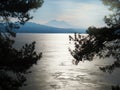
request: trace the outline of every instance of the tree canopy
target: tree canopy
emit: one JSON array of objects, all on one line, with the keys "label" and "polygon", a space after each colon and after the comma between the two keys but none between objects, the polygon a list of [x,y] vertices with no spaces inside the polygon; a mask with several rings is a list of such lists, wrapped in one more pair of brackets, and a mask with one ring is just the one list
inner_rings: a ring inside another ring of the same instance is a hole
[{"label": "tree canopy", "polygon": [[[13,46],[14,42],[15,42],[13,38],[15,38],[16,34],[13,30],[16,29],[20,28],[21,23],[23,26],[24,24],[24,23],[33,18],[30,14],[30,11],[33,10],[37,9],[42,6],[43,2],[43,0],[0,0],[0,90],[19,90],[19,87],[23,86],[25,81],[26,81],[24,74],[28,73],[27,71],[32,65],[37,63],[37,61],[41,58],[42,54],[43,53],[37,53],[35,50],[35,42],[33,42],[30,44],[26,44],[20,49],[19,50],[14,48]],[[12,74],[12,75],[7,73],[11,72]]]},{"label": "tree canopy", "polygon": [[[113,72],[115,68],[120,68],[120,0],[101,0],[105,6],[106,5],[109,9],[109,10],[113,12],[113,13],[109,15],[104,17],[104,22],[106,23],[106,27],[96,28],[98,27],[93,26],[88,28],[86,36],[79,34],[75,34],[75,36],[73,37],[69,36],[70,40],[74,42],[75,49],[73,50],[69,49],[69,50],[71,54],[74,58],[75,60],[72,62],[77,65],[80,61],[82,61],[86,60],[90,61],[94,60],[94,57],[98,57],[103,59],[113,57],[114,59],[112,64],[107,63],[109,64],[108,65],[101,67],[99,67],[102,71],[111,73]],[[120,90],[120,89],[119,85],[115,86],[112,86],[112,90]]]},{"label": "tree canopy", "polygon": [[108,6],[109,10],[113,11],[113,14],[109,15],[104,17],[104,20],[107,26],[105,27],[98,28],[94,26],[93,27],[89,27],[87,31],[88,36],[83,36],[79,34],[75,34],[75,36],[73,37],[70,36],[70,40],[74,41],[75,46],[75,50],[73,50],[69,49],[71,53],[72,56],[74,57],[75,61],[74,63],[77,64],[79,63],[79,61],[87,60],[92,61],[94,57],[98,56],[100,58],[106,58],[111,56],[114,57],[115,60],[113,64],[104,67],[100,67],[100,69],[106,72],[111,72],[116,68],[120,67],[120,1],[118,0],[100,0],[102,1],[104,5]]},{"label": "tree canopy", "polygon": [[1,5],[0,10],[0,14],[1,18],[0,19],[2,19],[4,21],[12,20],[10,19],[13,18],[17,19],[18,22],[18,19],[21,23],[25,23],[23,22],[27,21],[32,18],[29,13],[31,10],[36,9],[42,6],[43,2],[43,0],[1,0],[0,3],[0,7]]}]

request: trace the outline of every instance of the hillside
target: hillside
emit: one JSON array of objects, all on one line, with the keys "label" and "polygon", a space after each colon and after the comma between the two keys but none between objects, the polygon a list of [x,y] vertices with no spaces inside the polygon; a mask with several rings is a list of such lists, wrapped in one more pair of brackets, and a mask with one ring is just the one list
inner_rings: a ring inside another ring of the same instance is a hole
[{"label": "hillside", "polygon": [[26,24],[22,26],[19,30],[14,30],[15,32],[20,33],[76,33],[74,32],[81,33],[85,33],[85,30],[81,29],[77,29],[69,28],[70,29],[64,28],[58,28],[44,25],[34,23],[30,22],[27,22]]}]

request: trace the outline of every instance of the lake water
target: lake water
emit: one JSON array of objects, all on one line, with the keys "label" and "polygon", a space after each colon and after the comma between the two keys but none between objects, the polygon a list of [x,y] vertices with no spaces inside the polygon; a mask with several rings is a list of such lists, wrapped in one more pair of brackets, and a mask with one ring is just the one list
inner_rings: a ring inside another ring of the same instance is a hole
[{"label": "lake water", "polygon": [[77,65],[73,65],[72,62],[73,59],[68,50],[69,46],[70,48],[69,39],[69,34],[17,34],[16,42],[15,47],[18,48],[22,46],[23,44],[33,42],[31,41],[36,41],[36,50],[37,52],[41,52],[43,53],[43,57],[38,61],[37,65],[33,65],[33,67],[28,71],[32,71],[33,72],[27,75],[26,74],[27,80],[26,82],[27,86],[22,87],[21,90],[111,90],[111,85],[115,85],[120,84],[120,70],[118,69],[115,70],[112,74],[106,73],[103,72],[99,70],[99,67],[107,64],[107,63],[112,61],[111,59],[101,60],[97,58],[95,58],[95,60],[91,62],[85,61],[86,62],[81,62]]}]

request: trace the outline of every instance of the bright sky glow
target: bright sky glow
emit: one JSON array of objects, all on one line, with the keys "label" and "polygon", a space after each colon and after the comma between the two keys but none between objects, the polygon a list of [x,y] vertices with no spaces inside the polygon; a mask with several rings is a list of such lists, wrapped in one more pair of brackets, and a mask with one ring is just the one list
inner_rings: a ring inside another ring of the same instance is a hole
[{"label": "bright sky glow", "polygon": [[32,21],[37,23],[44,24],[48,22],[49,21],[54,20],[58,20],[67,22],[72,25],[82,28],[86,28],[90,26],[99,26],[97,27],[105,26],[103,19],[106,14],[107,16],[109,12],[110,13],[107,8],[108,7],[106,7],[102,4],[101,0],[44,0],[44,3],[42,7],[37,10],[33,13],[34,19]]}]

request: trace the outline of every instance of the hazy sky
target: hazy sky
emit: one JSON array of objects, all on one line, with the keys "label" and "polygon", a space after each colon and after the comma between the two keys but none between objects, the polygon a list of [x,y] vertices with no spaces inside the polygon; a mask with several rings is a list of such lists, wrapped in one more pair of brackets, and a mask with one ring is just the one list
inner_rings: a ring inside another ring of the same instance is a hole
[{"label": "hazy sky", "polygon": [[47,23],[48,21],[55,20],[65,21],[72,25],[82,28],[86,28],[90,26],[104,26],[104,24],[103,20],[104,16],[108,14],[109,12],[107,8],[107,7],[104,6],[100,0],[44,0],[44,3],[42,7],[37,10],[33,14],[34,18],[33,21],[38,23],[43,24]]}]

